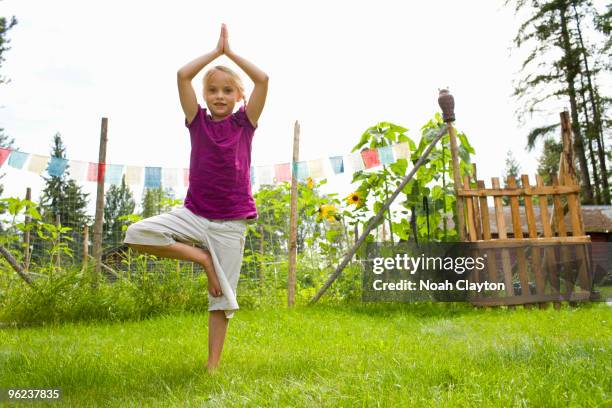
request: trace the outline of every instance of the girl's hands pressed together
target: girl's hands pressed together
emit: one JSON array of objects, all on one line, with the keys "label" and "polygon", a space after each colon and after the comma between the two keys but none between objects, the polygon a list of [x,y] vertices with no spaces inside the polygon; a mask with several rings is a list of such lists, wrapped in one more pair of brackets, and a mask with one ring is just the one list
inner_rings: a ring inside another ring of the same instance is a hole
[{"label": "girl's hands pressed together", "polygon": [[231,53],[231,52],[228,39],[228,33],[227,28],[225,24],[222,24],[221,29],[220,36],[216,47],[215,52],[220,55],[225,54],[227,55]]},{"label": "girl's hands pressed together", "polygon": [[218,55],[220,55],[224,54],[224,29],[225,25],[223,23],[222,25],[219,38],[215,51]]},{"label": "girl's hands pressed together", "polygon": [[221,33],[222,38],[223,42],[223,53],[227,55],[231,54],[231,50],[229,45],[228,34],[227,28],[225,24],[222,24]]}]

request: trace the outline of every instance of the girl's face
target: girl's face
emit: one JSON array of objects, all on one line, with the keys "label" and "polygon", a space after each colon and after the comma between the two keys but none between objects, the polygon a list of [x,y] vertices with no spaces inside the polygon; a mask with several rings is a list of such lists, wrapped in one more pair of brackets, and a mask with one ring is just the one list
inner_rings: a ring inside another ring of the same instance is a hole
[{"label": "girl's face", "polygon": [[222,119],[232,114],[235,103],[241,100],[238,90],[231,80],[231,77],[227,74],[221,71],[215,71],[210,77],[204,89],[204,98],[213,119]]}]

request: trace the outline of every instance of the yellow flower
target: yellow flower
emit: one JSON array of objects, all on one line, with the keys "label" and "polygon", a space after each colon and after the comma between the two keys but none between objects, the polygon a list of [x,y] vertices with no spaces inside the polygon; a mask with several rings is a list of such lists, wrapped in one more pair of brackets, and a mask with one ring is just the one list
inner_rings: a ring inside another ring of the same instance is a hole
[{"label": "yellow flower", "polygon": [[361,207],[364,203],[362,197],[361,198],[361,193],[356,191],[350,194],[346,197],[347,204],[350,205],[356,205],[357,208]]},{"label": "yellow flower", "polygon": [[334,205],[332,204],[324,204],[319,207],[318,213],[319,212],[319,220],[326,219],[329,221],[331,221],[335,220],[335,216],[336,209]]},{"label": "yellow flower", "polygon": [[312,178],[310,177],[309,176],[306,180],[306,185],[308,189],[313,189],[314,185],[314,182]]}]

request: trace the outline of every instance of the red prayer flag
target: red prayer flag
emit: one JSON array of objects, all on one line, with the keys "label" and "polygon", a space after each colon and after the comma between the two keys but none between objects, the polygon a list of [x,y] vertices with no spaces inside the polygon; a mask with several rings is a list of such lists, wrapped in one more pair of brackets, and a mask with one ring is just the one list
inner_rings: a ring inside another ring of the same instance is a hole
[{"label": "red prayer flag", "polygon": [[378,166],[380,165],[380,161],[378,153],[379,152],[375,149],[368,149],[370,150],[365,150],[361,152],[362,157],[365,165],[366,170],[367,169]]},{"label": "red prayer flag", "polygon": [[10,149],[0,148],[0,165],[1,167],[10,154],[11,150]]},{"label": "red prayer flag", "polygon": [[291,180],[291,176],[290,165],[289,163],[286,163],[282,164],[276,164],[275,167],[275,182],[280,182],[289,181]]},{"label": "red prayer flag", "polygon": [[93,163],[91,162],[88,164],[87,181],[98,182],[104,182],[105,172],[105,163]]}]

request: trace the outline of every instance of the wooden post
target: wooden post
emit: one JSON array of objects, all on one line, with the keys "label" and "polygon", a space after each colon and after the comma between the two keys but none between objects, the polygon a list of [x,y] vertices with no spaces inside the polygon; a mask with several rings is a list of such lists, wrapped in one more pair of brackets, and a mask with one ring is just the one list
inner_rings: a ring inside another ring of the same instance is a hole
[{"label": "wooden post", "polygon": [[96,287],[101,268],[101,256],[103,219],[104,199],[104,178],[106,158],[107,133],[108,119],[103,116],[101,123],[101,128],[98,165],[97,184],[96,207],[94,228],[93,241],[93,256],[96,261],[96,264],[93,270],[92,282],[92,286]]},{"label": "wooden post", "polygon": [[[24,244],[25,248],[24,257],[24,271],[27,275],[30,261],[30,229],[27,229],[24,234]],[[28,213],[29,206],[26,206],[25,224],[26,226],[31,222],[31,218]],[[26,193],[26,200],[31,201],[31,188],[27,186]]]},{"label": "wooden post", "polygon": [[456,199],[457,225],[460,241],[466,241],[463,198],[458,195],[458,191],[462,185],[458,153],[458,148],[455,130],[451,122],[447,122],[447,127],[450,139],[451,155],[453,170],[454,187]]},{"label": "wooden post", "polygon": [[299,159],[299,146],[300,126],[297,119],[294,125],[293,153],[292,160],[291,198],[290,205],[290,223],[289,250],[288,285],[288,306],[292,307],[295,302],[296,274],[297,248],[297,194],[298,188],[297,171],[297,163]]},{"label": "wooden post", "polygon": [[82,268],[84,272],[87,268],[88,264],[89,251],[88,253],[88,244],[89,236],[88,225],[84,225],[83,236],[83,255]]},{"label": "wooden post", "polygon": [[265,276],[264,269],[265,265],[264,261],[265,251],[264,232],[264,228],[263,223],[260,227],[260,232],[261,236],[260,241],[260,257],[261,263],[260,261],[259,282],[260,286],[263,290],[264,284],[264,274]]}]

